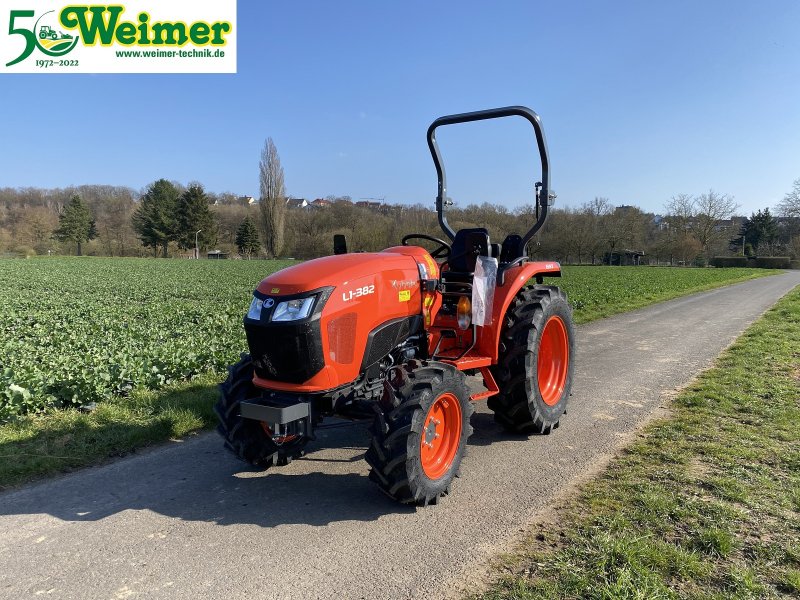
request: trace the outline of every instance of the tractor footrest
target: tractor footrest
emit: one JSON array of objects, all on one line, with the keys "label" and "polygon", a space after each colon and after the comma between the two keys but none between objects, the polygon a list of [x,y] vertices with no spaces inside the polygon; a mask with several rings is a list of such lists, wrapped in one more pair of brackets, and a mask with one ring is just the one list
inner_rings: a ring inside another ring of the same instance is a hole
[{"label": "tractor footrest", "polygon": [[286,424],[310,417],[310,403],[306,402],[300,402],[283,406],[277,406],[253,403],[249,402],[240,402],[240,413],[241,417],[273,424]]},{"label": "tractor footrest", "polygon": [[487,398],[499,394],[499,388],[489,368],[487,367],[481,367],[479,370],[484,380],[484,384],[487,388],[484,392],[479,392],[470,396],[470,400],[474,402],[476,401],[483,400]]}]

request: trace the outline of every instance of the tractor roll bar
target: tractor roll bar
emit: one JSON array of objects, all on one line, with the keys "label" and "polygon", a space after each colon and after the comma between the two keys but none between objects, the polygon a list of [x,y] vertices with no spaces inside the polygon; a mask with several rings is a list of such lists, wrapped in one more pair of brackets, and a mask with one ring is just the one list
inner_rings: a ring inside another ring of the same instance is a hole
[{"label": "tractor roll bar", "polygon": [[545,137],[539,116],[529,108],[522,106],[509,106],[511,107],[498,108],[439,117],[428,127],[427,136],[428,145],[436,168],[438,180],[438,190],[436,205],[439,223],[444,232],[452,241],[455,237],[455,233],[448,223],[445,214],[446,198],[446,176],[435,134],[436,129],[441,126],[512,116],[521,116],[530,122],[533,127],[535,133],[541,161],[542,174],[541,179],[541,189],[537,195],[536,201],[541,207],[541,211],[536,222],[522,239],[522,249],[526,246],[531,237],[539,230],[546,220],[550,194],[549,183],[549,161]]}]

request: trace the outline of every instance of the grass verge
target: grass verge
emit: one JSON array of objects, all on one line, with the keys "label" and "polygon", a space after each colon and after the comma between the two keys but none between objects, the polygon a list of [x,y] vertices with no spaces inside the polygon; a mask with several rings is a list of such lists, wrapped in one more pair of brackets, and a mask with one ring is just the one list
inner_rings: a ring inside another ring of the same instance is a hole
[{"label": "grass verge", "polygon": [[218,374],[211,373],[195,378],[191,382],[172,385],[158,391],[136,390],[128,397],[99,403],[94,411],[86,413],[73,409],[51,411],[38,415],[30,415],[0,427],[0,490],[38,477],[99,463],[151,444],[183,437],[193,432],[213,426],[216,418],[212,409],[217,393]]},{"label": "grass verge", "polygon": [[[24,416],[11,423],[0,425],[0,490],[39,477],[100,463],[143,447],[215,427],[216,423],[212,408],[216,398],[216,385],[222,377],[211,372],[189,382],[170,386],[158,391],[134,390],[130,396],[99,403],[97,409],[89,414],[74,409],[52,410],[40,414]],[[684,295],[776,273],[757,269],[684,269],[629,267],[565,267],[564,278],[547,282],[563,285],[575,306],[575,322],[583,323]]]},{"label": "grass verge", "polygon": [[754,325],[718,360],[714,368],[704,373],[673,402],[671,416],[648,426],[636,441],[611,463],[608,469],[534,531],[515,554],[503,557],[502,568],[508,571],[480,598],[484,600],[556,598],[630,599],[637,598],[772,598],[800,596],[800,290],[794,290]]}]

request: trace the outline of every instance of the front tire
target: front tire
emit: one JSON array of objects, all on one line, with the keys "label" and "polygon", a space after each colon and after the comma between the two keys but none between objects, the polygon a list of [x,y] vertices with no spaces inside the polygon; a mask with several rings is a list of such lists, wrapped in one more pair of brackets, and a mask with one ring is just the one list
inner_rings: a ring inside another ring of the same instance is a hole
[{"label": "front tire", "polygon": [[458,473],[471,431],[470,418],[474,410],[463,374],[453,367],[442,363],[412,363],[393,380],[386,382],[383,400],[380,406],[376,405],[376,418],[370,430],[373,439],[365,457],[371,468],[370,477],[386,494],[401,503],[423,505],[436,504],[441,496],[449,493],[453,479]]},{"label": "front tire", "polygon": [[488,399],[488,407],[495,412],[495,420],[505,428],[516,433],[531,433],[548,434],[559,425],[560,419],[565,412],[573,381],[575,346],[572,313],[565,292],[554,286],[536,286],[522,289],[509,307],[502,330],[498,365],[491,368],[501,393]]},{"label": "front tire", "polygon": [[219,419],[218,431],[225,440],[225,447],[242,460],[254,466],[266,468],[276,465],[287,465],[292,459],[303,455],[308,438],[301,436],[278,444],[270,436],[264,424],[258,421],[241,418],[240,413],[240,402],[259,397],[262,391],[253,384],[254,369],[250,355],[243,354],[241,360],[234,365],[228,367],[228,377],[220,386],[220,398],[213,408]]}]

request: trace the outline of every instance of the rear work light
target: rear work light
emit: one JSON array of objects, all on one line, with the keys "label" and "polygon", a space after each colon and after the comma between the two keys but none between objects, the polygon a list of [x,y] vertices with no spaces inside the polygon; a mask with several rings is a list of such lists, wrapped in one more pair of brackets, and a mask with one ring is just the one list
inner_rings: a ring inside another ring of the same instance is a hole
[{"label": "rear work light", "polygon": [[465,330],[470,327],[472,320],[472,308],[470,298],[463,296],[458,300],[457,311],[457,321],[460,329]]}]

